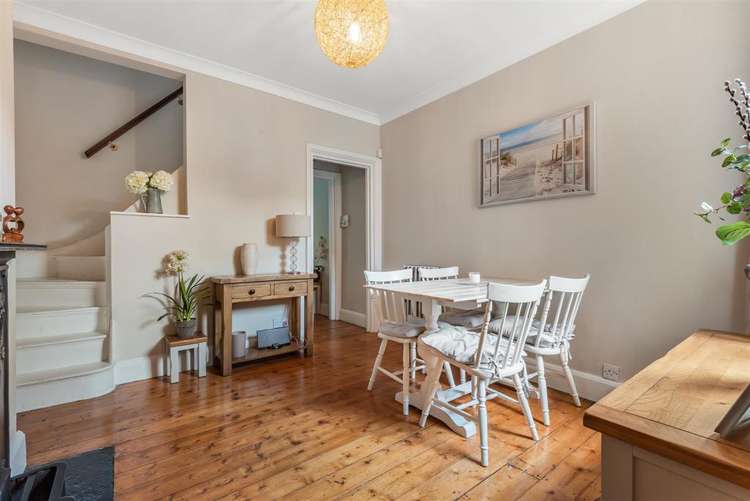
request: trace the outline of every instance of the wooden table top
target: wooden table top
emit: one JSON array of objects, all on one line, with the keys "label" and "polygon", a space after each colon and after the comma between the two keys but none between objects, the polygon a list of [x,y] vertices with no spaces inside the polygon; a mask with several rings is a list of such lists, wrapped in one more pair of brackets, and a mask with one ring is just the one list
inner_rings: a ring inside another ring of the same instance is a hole
[{"label": "wooden table top", "polygon": [[717,331],[702,330],[695,333],[588,409],[583,418],[586,426],[633,445],[750,489],[750,436],[734,436],[731,441],[722,438],[714,430],[729,409],[750,382],[750,337],[739,334]]},{"label": "wooden table top", "polygon": [[416,296],[438,300],[444,302],[463,302],[467,301],[486,302],[488,295],[488,282],[515,285],[530,285],[534,282],[503,278],[489,278],[483,279],[478,283],[473,283],[467,278],[459,278],[457,279],[430,280],[382,284],[365,285],[366,288],[393,292],[409,296]]},{"label": "wooden table top", "polygon": [[218,284],[248,283],[272,281],[280,281],[301,280],[314,279],[317,275],[314,273],[306,273],[288,274],[284,273],[282,274],[267,274],[245,275],[236,275],[214,276],[210,278],[211,282]]}]

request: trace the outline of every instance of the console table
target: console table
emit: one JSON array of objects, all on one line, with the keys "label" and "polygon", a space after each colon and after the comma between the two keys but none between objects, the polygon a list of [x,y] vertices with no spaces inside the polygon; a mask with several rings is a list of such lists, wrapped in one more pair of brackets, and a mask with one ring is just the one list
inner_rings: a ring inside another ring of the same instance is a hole
[{"label": "console table", "polygon": [[[313,281],[315,274],[300,273],[302,274],[274,274],[239,276],[217,276],[211,278],[214,295],[214,314],[220,318],[221,328],[219,333],[214,320],[211,332],[217,366],[223,376],[232,375],[232,365],[297,351],[310,357],[313,353],[314,341],[312,311],[314,296]],[[232,358],[232,313],[233,305],[239,303],[260,303],[279,300],[287,300],[291,303],[289,325],[292,344],[278,348],[257,349],[256,338],[251,338],[247,356],[240,358]],[[304,297],[304,315],[300,316],[297,312],[297,305],[301,304]],[[299,338],[304,326],[304,338]]]},{"label": "console table", "polygon": [[750,382],[750,336],[717,331],[703,330],[696,332],[589,408],[584,415],[584,425],[602,433],[602,499],[608,501],[656,500],[673,499],[688,501],[750,499],[750,430],[747,426],[724,438],[715,430],[724,416]]}]

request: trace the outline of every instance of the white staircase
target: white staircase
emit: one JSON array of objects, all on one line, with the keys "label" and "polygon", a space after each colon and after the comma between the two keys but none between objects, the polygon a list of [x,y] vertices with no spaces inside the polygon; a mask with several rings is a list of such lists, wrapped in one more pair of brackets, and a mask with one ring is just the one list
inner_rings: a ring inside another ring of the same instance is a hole
[{"label": "white staircase", "polygon": [[112,365],[109,361],[109,317],[106,288],[106,259],[102,256],[53,256],[55,278],[19,278],[17,282],[16,337],[16,395],[17,411],[24,411],[98,396],[112,391],[114,384]]}]

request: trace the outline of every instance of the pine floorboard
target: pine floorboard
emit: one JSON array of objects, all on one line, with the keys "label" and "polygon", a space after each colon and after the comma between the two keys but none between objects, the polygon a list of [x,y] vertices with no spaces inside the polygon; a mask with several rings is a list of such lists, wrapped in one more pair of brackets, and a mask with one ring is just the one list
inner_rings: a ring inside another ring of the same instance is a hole
[{"label": "pine floorboard", "polygon": [[[206,379],[183,373],[179,384],[171,384],[163,377],[121,385],[114,392],[102,397],[19,414],[19,428],[27,434],[29,464],[40,464],[108,446],[115,446],[115,491],[117,499],[134,500],[167,499],[282,499],[399,499],[503,499],[597,500],[601,495],[600,435],[582,426],[583,408],[576,408],[567,394],[551,391],[552,427],[537,424],[542,440],[533,443],[520,410],[497,399],[487,403],[490,420],[490,467],[480,467],[478,437],[463,439],[432,418],[425,429],[417,427],[418,411],[413,408],[409,417],[401,416],[401,405],[392,399],[399,386],[384,376],[379,377],[372,393],[365,390],[379,340],[356,325],[316,318],[316,351],[314,357],[304,359],[291,355],[244,365],[226,379],[210,371]],[[401,364],[401,349],[395,346],[386,353],[385,366],[396,368]],[[532,399],[532,411],[540,417],[538,401]]]}]

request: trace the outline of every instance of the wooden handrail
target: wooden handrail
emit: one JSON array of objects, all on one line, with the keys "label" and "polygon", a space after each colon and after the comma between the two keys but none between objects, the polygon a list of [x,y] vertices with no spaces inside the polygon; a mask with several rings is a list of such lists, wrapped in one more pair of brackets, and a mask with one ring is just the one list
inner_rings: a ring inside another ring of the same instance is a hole
[{"label": "wooden handrail", "polygon": [[134,127],[156,112],[183,93],[183,86],[176,90],[135,117],[117,129],[112,132],[89,148],[84,153],[86,158],[90,158],[109,144],[114,141]]}]

